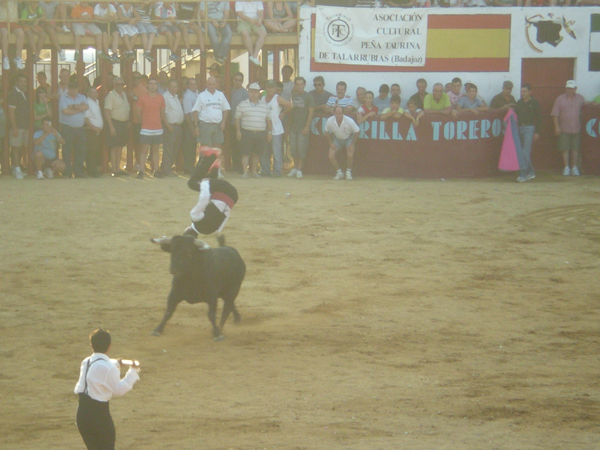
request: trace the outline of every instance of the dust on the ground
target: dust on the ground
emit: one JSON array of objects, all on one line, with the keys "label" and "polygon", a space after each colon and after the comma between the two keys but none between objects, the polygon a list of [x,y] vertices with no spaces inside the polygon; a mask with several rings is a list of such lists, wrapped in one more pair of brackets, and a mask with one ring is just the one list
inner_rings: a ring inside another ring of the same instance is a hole
[{"label": "dust on the ground", "polygon": [[170,284],[169,255],[150,243],[148,238],[179,233],[189,224],[189,211],[197,199],[182,178],[155,179],[23,180],[0,178],[0,331],[2,338],[0,373],[1,447],[8,449],[83,449],[75,424],[76,398],[73,392],[81,360],[89,354],[88,332],[101,325],[113,333],[112,357],[137,358],[142,364],[141,380],[126,397],[110,401],[120,449],[204,449],[208,450],[293,449],[520,449],[598,449],[600,445],[599,327],[600,183],[596,177],[565,177],[540,173],[536,179],[519,185],[512,174],[484,180],[419,180],[358,178],[350,182],[321,177],[245,180],[229,176],[241,196],[224,231],[229,245],[237,248],[247,264],[247,275],[236,303],[243,319],[240,326],[228,321],[223,342],[212,341],[206,305],[181,304],[159,338],[148,335],[162,317]]}]

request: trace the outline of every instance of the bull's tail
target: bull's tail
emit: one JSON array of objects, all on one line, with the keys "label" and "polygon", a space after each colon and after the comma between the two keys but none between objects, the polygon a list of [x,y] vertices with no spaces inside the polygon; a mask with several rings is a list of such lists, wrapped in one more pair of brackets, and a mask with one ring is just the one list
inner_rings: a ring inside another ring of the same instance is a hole
[{"label": "bull's tail", "polygon": [[217,236],[217,240],[219,244],[220,247],[224,247],[225,245],[225,236],[222,234],[221,234]]}]

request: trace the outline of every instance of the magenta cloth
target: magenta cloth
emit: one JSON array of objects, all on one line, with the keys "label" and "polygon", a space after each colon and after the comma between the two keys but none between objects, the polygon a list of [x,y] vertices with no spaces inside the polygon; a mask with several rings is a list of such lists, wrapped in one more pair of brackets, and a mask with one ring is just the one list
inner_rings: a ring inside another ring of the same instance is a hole
[{"label": "magenta cloth", "polygon": [[498,166],[498,170],[509,171],[516,171],[520,170],[517,153],[517,146],[520,146],[520,139],[518,129],[516,113],[511,109],[509,109],[504,119],[506,125],[505,134],[501,150]]}]

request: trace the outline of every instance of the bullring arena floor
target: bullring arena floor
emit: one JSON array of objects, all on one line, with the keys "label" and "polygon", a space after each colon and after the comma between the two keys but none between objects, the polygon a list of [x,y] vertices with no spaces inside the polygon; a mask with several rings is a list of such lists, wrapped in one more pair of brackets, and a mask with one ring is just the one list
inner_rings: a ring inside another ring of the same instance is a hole
[{"label": "bullring arena floor", "polygon": [[112,179],[20,181],[0,177],[0,258],[0,408],[2,412],[0,449],[83,449],[75,424],[76,397],[73,392],[81,359],[89,354],[88,332],[100,325],[113,332],[112,357],[137,358],[142,363],[141,382],[124,398],[111,401],[119,449],[289,450],[312,449],[462,449],[577,449],[596,450],[600,447],[599,332],[600,183],[597,177],[566,178],[541,172],[535,180],[519,185],[512,174],[484,180],[452,180],[356,179],[352,182],[336,182],[326,178],[244,180],[230,176],[241,197],[225,230],[229,245],[238,248],[249,269],[237,302],[243,323],[228,322],[222,343],[211,340],[205,305],[181,304],[160,338],[148,335],[161,319],[170,285],[169,256],[149,242],[150,237],[181,232],[197,196],[180,177],[161,180]]}]

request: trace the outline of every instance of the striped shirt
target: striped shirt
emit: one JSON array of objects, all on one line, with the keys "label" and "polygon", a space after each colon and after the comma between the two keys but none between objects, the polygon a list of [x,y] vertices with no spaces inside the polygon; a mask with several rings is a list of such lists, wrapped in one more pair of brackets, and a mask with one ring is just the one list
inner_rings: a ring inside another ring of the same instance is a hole
[{"label": "striped shirt", "polygon": [[331,96],[327,102],[327,106],[331,107],[336,106],[340,106],[344,108],[348,106],[353,106],[354,104],[353,98],[347,95],[340,99],[337,96],[333,95],[335,96]]},{"label": "striped shirt", "polygon": [[260,101],[255,104],[248,99],[239,103],[237,107],[235,115],[236,119],[240,119],[240,123],[242,128],[249,131],[265,131],[267,127],[267,120],[271,120],[269,109],[269,106],[265,103]]}]

